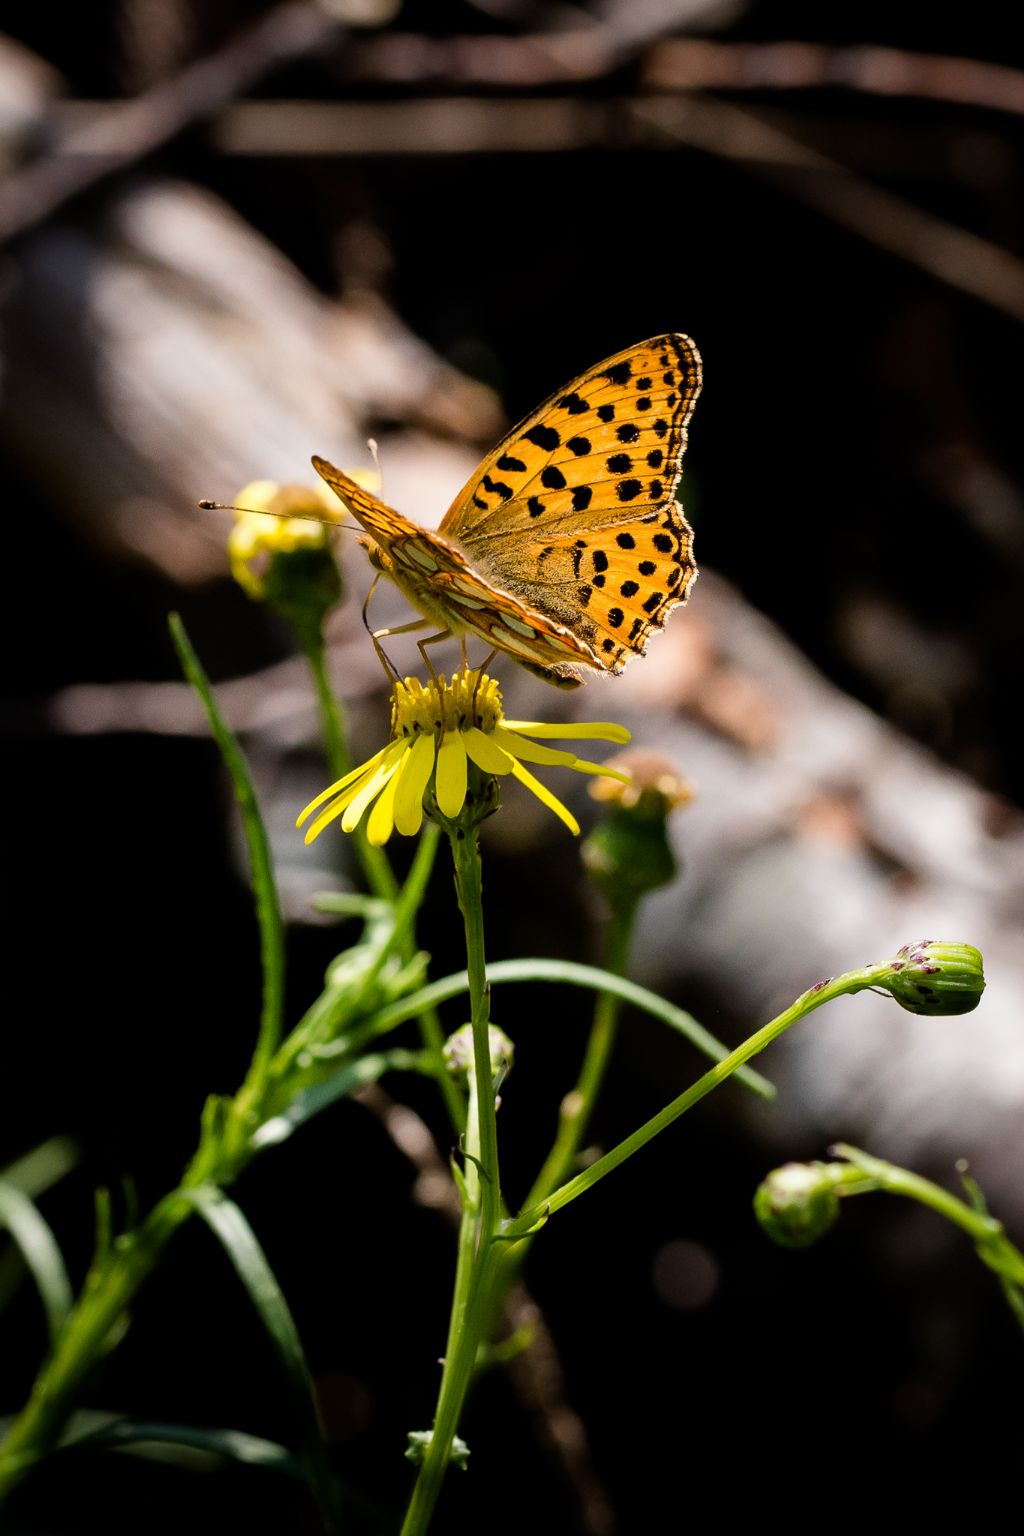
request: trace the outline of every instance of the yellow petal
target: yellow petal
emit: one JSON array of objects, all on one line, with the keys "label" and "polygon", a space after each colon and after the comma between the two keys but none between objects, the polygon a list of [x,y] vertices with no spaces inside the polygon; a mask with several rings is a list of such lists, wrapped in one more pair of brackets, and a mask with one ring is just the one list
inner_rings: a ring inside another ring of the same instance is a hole
[{"label": "yellow petal", "polygon": [[360,779],[338,795],[320,814],[306,831],[304,840],[307,845],[311,844],[324,828],[341,815],[360,791],[365,781]]},{"label": "yellow petal", "polygon": [[550,809],[560,818],[574,835],[579,835],[580,829],[579,824],[568,810],[546,787],[518,762],[514,762],[512,771],[515,777],[527,787]]},{"label": "yellow petal", "polygon": [[555,724],[537,722],[506,720],[502,723],[506,729],[544,739],[601,739],[623,744],[631,741],[631,733],[623,726],[609,722],[586,722]]},{"label": "yellow petal", "polygon": [[446,817],[455,818],[464,806],[467,783],[467,760],[466,749],[460,733],[456,730],[445,731],[438,753],[435,786],[435,790],[438,807]]},{"label": "yellow petal", "polygon": [[509,753],[505,751],[491,738],[474,725],[463,733],[466,750],[469,757],[482,771],[499,775],[512,773],[513,760]]},{"label": "yellow petal", "polygon": [[358,789],[345,810],[342,820],[342,827],[345,832],[352,832],[358,824],[367,807],[388,781],[397,767],[398,761],[408,746],[407,740],[403,738],[388,747],[374,772],[367,781],[361,782]]},{"label": "yellow petal", "polygon": [[332,796],[348,787],[363,775],[371,771],[389,749],[385,747],[370,759],[328,787],[306,806],[297,819],[296,826],[301,827],[310,814]]},{"label": "yellow petal", "polygon": [[616,779],[630,786],[633,782],[631,776],[601,764],[582,759],[576,758],[571,765],[573,771]]},{"label": "yellow petal", "polygon": [[394,810],[396,791],[400,780],[408,766],[408,756],[402,756],[389,780],[373,806],[367,824],[366,833],[368,842],[374,846],[383,846],[390,836],[394,826]]},{"label": "yellow petal", "polygon": [[511,755],[518,759],[548,765],[573,766],[576,761],[574,753],[541,746],[501,727],[497,727],[493,733],[493,739]]},{"label": "yellow petal", "polygon": [[423,796],[433,768],[435,755],[435,738],[429,734],[421,734],[414,738],[408,755],[403,761],[395,792],[394,817],[396,829],[403,835],[410,836],[419,832],[423,817]]}]

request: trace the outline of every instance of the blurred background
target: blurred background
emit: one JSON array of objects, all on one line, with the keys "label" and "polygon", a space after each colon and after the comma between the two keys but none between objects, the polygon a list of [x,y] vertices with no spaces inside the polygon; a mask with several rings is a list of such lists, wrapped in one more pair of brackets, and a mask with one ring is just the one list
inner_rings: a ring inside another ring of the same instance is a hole
[{"label": "blurred background", "polygon": [[[1024,1228],[1024,824],[1019,662],[1024,625],[1022,142],[1024,83],[1004,10],[698,0],[437,0],[428,7],[377,0],[123,0],[60,12],[10,0],[0,41],[0,443],[2,447],[6,992],[0,1158],[61,1136],[41,1204],[80,1276],[89,1255],[92,1186],[133,1180],[144,1203],[170,1187],[194,1144],[202,1099],[241,1080],[259,1014],[258,947],[227,787],[167,640],[166,612],[178,608],[255,765],[291,922],[290,1006],[297,1018],[347,932],[312,923],[309,895],[354,878],[340,835],[303,849],[293,817],[325,780],[309,683],[286,630],[228,579],[225,516],[195,509],[255,478],[307,481],[312,452],[353,468],[380,442],[387,500],[431,525],[506,425],[599,358],[661,330],[688,331],[706,361],[682,482],[702,579],[645,660],[568,698],[499,664],[510,713],[620,719],[675,761],[698,795],[674,826],[682,879],[649,905],[634,970],[735,1044],[812,982],[925,937],[968,940],[985,952],[990,991],[967,1019],[918,1020],[868,996],[816,1016],[762,1064],[781,1091],[771,1110],[730,1086],[556,1224],[535,1247],[528,1282],[555,1341],[539,1395],[494,1375],[469,1409],[470,1474],[452,1479],[439,1530],[518,1532],[527,1520],[593,1536],[663,1529],[724,1479],[732,1520],[773,1505],[874,1515],[886,1487],[923,1518],[984,1487],[1002,1497],[1020,1435],[1020,1342],[992,1277],[938,1220],[892,1203],[858,1202],[823,1246],[800,1256],[773,1249],[752,1222],[750,1197],[768,1167],[847,1138],[948,1182],[964,1156],[1019,1240]],[[310,1357],[339,1471],[364,1501],[352,1530],[393,1530],[406,1493],[405,1436],[432,1416],[453,1264],[453,1238],[372,1106],[344,1103],[251,1169],[236,1192],[286,1289]],[[90,1393],[90,1407],[144,1418],[230,1426],[289,1442],[292,1430],[271,1350],[208,1232],[184,1230],[140,1300],[130,1334]],[[304,1492],[263,1472],[95,1453],[68,1459],[23,1487],[9,1528],[22,1532],[317,1528]],[[599,959],[602,912],[563,829],[513,788],[486,838],[490,953]],[[585,999],[519,988],[494,1009],[519,1050],[501,1114],[510,1190],[526,1190],[573,1075],[589,1017]],[[697,1059],[654,1021],[628,1015],[594,1140],[613,1142],[697,1075]],[[358,619],[369,570],[354,540],[342,552],[350,597],[331,627],[333,679],[350,707],[356,750],[376,750],[387,722],[382,678]],[[21,1404],[45,1342],[38,1302],[6,1265],[2,1412]],[[422,927],[438,975],[462,964],[450,879],[440,866]],[[417,1110],[448,1150],[439,1105],[419,1080],[387,1085]],[[563,786],[585,822],[598,812],[574,786]],[[392,593],[377,622],[410,617]]]}]

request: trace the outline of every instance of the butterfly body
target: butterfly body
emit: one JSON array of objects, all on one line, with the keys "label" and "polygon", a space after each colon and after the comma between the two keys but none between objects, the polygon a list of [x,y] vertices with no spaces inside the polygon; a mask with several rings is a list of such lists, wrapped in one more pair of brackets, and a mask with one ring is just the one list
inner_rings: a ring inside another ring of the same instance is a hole
[{"label": "butterfly body", "polygon": [[681,335],[665,335],[631,347],[582,374],[514,428],[480,466],[452,504],[436,533],[420,528],[322,459],[312,461],[372,539],[371,562],[398,585],[414,607],[453,634],[473,633],[559,685],[576,685],[579,665],[617,674],[634,654],[643,654],[650,634],[686,596],[696,574],[690,530],[676,497],[687,426],[701,383],[700,359],[693,342]]}]

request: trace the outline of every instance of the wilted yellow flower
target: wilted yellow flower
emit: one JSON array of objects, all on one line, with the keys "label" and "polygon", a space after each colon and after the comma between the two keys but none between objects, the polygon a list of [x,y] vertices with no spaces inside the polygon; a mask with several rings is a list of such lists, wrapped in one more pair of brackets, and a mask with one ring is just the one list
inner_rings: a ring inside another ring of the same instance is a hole
[{"label": "wilted yellow flower", "polygon": [[600,739],[625,744],[631,735],[624,727],[607,721],[557,725],[504,719],[499,684],[484,673],[464,669],[447,683],[443,674],[425,686],[413,677],[394,684],[392,695],[392,741],[369,760],[323,791],[302,812],[296,824],[301,827],[314,812],[320,811],[306,833],[307,844],[340,815],[343,831],[353,832],[372,803],[366,831],[370,844],[383,845],[394,831],[413,836],[422,826],[425,799],[432,791],[434,803],[445,818],[455,819],[465,807],[470,763],[486,775],[513,776],[526,786],[577,835],[580,827],[569,811],[523,764],[527,763],[568,767],[585,774],[606,774],[610,770],[565,751],[544,746],[529,738]]}]

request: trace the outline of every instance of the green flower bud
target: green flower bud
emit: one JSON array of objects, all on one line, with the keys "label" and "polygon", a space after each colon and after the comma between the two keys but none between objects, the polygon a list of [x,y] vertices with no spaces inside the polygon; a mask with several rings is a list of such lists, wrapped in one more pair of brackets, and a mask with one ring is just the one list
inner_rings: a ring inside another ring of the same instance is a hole
[{"label": "green flower bud", "polygon": [[[408,1447],[403,1455],[416,1465],[422,1465],[433,1436],[433,1431],[408,1431]],[[453,1439],[449,1454],[449,1463],[464,1471],[468,1469],[468,1460],[471,1453],[467,1444],[462,1438],[456,1435]]]},{"label": "green flower bud", "polygon": [[590,833],[582,848],[584,865],[615,911],[633,905],[641,896],[672,881],[677,872],[677,863],[667,837],[668,814],[692,800],[693,790],[660,754],[638,749],[616,755],[606,766],[631,775],[628,783],[599,777],[591,790],[592,797],[609,805],[609,816]]},{"label": "green flower bud", "polygon": [[978,1005],[985,985],[982,954],[969,944],[923,941],[903,946],[891,962],[888,975],[879,977],[876,984],[886,988],[903,1007],[914,1013],[933,1016],[962,1014],[973,1010]]},{"label": "green flower bud", "polygon": [[768,1236],[781,1246],[793,1248],[809,1247],[831,1228],[839,1215],[839,1201],[833,1176],[827,1165],[788,1163],[772,1171],[756,1190],[753,1203],[756,1218]]},{"label": "green flower bud", "polygon": [[[474,1046],[472,1024],[466,1024],[452,1034],[443,1046],[443,1053],[448,1072],[462,1084],[466,1084],[474,1062]],[[508,1036],[497,1026],[488,1025],[491,1073],[496,1092],[513,1066],[514,1046]]]}]

